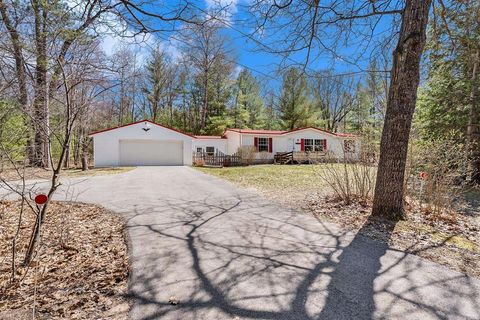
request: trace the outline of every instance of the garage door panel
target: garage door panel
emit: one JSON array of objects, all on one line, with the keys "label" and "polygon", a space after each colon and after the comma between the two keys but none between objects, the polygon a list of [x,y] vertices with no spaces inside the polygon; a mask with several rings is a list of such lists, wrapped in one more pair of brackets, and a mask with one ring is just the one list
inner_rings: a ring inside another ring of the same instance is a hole
[{"label": "garage door panel", "polygon": [[120,143],[119,157],[121,166],[146,166],[169,165],[183,165],[183,143],[179,141],[149,140],[121,140]]}]

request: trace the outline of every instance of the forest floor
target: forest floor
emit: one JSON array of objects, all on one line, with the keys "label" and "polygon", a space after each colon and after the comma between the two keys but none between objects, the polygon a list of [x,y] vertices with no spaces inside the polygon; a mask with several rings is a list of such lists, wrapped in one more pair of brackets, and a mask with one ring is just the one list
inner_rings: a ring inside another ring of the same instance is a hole
[{"label": "forest floor", "polygon": [[314,214],[318,218],[337,223],[344,228],[353,232],[360,232],[369,237],[386,242],[393,248],[412,253],[469,275],[480,277],[480,208],[478,204],[480,200],[480,190],[471,190],[465,197],[466,209],[454,214],[430,214],[413,201],[409,201],[406,220],[395,223],[370,219],[371,202],[354,202],[348,205],[336,199],[323,179],[319,178],[318,172],[323,169],[321,165],[293,165],[289,166],[271,165],[263,165],[244,167],[218,168],[207,168],[201,167],[195,168],[201,171],[230,181],[237,185],[259,192],[272,199],[282,204]]},{"label": "forest floor", "polygon": [[[61,176],[68,177],[96,176],[102,175],[115,174],[120,173],[127,172],[134,169],[136,167],[115,167],[93,168],[93,167],[86,171],[83,171],[79,168],[62,169]],[[52,175],[52,170],[40,168],[26,167],[24,174],[21,168],[20,174],[25,176],[25,180],[50,179]],[[0,170],[0,176],[7,181],[11,181],[20,180],[19,174],[16,170],[9,168],[11,169],[6,169]]]},{"label": "forest floor", "polygon": [[17,250],[15,278],[12,283],[12,244],[19,221],[20,208],[19,201],[0,201],[0,319],[31,319],[35,309],[35,319],[126,319],[130,306],[126,298],[129,269],[126,243],[123,220],[116,214],[94,205],[66,202],[52,202],[42,230],[41,243],[33,260],[27,268],[21,266],[34,220],[34,214],[28,209],[24,210],[21,221],[16,246]]}]

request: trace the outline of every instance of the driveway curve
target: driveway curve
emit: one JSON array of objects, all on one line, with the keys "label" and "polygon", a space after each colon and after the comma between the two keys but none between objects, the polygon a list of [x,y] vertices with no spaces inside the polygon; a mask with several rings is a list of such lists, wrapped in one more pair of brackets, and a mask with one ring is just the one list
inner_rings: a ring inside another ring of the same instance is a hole
[{"label": "driveway curve", "polygon": [[390,249],[387,245],[342,230],[335,225],[320,221],[307,214],[297,212],[271,202],[254,193],[240,189],[225,181],[206,175],[188,167],[142,167],[126,173],[82,179],[66,180],[59,199],[69,198],[101,205],[124,216],[131,242],[130,255],[132,270],[129,291],[134,303],[129,316],[133,319],[411,319],[480,319],[480,280],[453,271],[419,257]]}]

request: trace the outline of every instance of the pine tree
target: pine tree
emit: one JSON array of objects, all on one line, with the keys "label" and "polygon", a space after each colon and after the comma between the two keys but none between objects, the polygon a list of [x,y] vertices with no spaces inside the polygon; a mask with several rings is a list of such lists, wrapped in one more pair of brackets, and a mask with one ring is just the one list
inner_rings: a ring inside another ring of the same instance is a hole
[{"label": "pine tree", "polygon": [[209,134],[221,134],[226,128],[231,126],[231,120],[228,114],[228,108],[227,107],[232,98],[233,88],[232,82],[233,64],[229,61],[224,59],[218,58],[211,69],[210,73],[208,93],[209,107],[207,114],[206,126],[202,133]]},{"label": "pine tree", "polygon": [[155,122],[159,121],[161,112],[165,105],[165,100],[167,93],[168,80],[171,80],[169,76],[168,63],[166,55],[161,49],[157,48],[151,52],[151,55],[145,67],[147,76],[146,85],[143,89],[150,105],[150,112],[149,112],[151,119]]},{"label": "pine tree", "polygon": [[232,116],[234,119],[234,126],[240,128],[261,129],[265,127],[264,103],[260,95],[260,87],[257,81],[247,69],[243,69],[237,77],[235,88],[236,92],[236,97],[234,105],[232,109]]},{"label": "pine tree", "polygon": [[469,153],[471,177],[473,181],[480,184],[480,46],[480,2],[472,0],[447,2],[437,10],[430,32],[431,36],[427,47],[429,55],[429,79],[422,88],[418,104],[419,110],[416,123],[421,129],[424,139],[453,139],[466,145]]},{"label": "pine tree", "polygon": [[285,73],[283,79],[283,84],[279,104],[280,118],[284,128],[289,130],[309,125],[312,121],[311,116],[311,102],[309,101],[307,81],[306,77],[298,68],[289,68]]},{"label": "pine tree", "polygon": [[281,128],[281,124],[279,120],[278,109],[277,104],[277,100],[274,94],[273,93],[269,93],[266,98],[265,111],[264,109],[265,117],[265,124],[264,129],[271,130],[277,130]]}]

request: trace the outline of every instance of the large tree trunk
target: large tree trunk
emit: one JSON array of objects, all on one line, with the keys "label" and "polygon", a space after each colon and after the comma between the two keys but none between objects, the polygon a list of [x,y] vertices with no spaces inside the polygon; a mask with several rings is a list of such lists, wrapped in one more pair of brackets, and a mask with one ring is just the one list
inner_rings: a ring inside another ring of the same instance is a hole
[{"label": "large tree trunk", "polygon": [[84,132],[82,123],[80,119],[79,120],[80,125],[77,130],[77,133],[75,138],[74,151],[73,150],[74,164],[77,168],[78,167],[81,161],[82,142],[84,138],[84,136],[83,132]]},{"label": "large tree trunk", "polygon": [[47,72],[48,65],[47,54],[47,45],[46,41],[47,35],[47,10],[44,6],[43,9],[38,1],[34,1],[32,6],[34,11],[35,21],[36,62],[35,75],[35,93],[33,105],[33,116],[35,136],[34,139],[35,153],[34,166],[45,167],[49,166],[49,155],[48,132],[49,121],[48,108],[48,101],[47,97],[48,93]]},{"label": "large tree trunk", "polygon": [[393,64],[384,127],[382,133],[380,155],[375,191],[372,215],[385,217],[389,219],[396,220],[404,218],[404,182],[408,145],[412,119],[415,108],[420,75],[420,63],[426,40],[426,29],[428,21],[428,16],[432,0],[407,0],[402,16],[402,22],[398,44],[393,54]]},{"label": "large tree trunk", "polygon": [[81,141],[81,157],[82,171],[86,171],[89,169],[88,164],[89,157],[88,156],[88,149],[90,140],[89,140],[88,136],[86,137],[84,137]]},{"label": "large tree trunk", "polygon": [[155,100],[152,104],[152,121],[155,123],[159,122],[157,121],[158,113],[158,102],[156,101]]},{"label": "large tree trunk", "polygon": [[70,152],[71,146],[71,141],[67,144],[66,149],[66,155],[64,160],[63,167],[65,169],[69,169],[70,167],[70,156],[71,150]]},{"label": "large tree trunk", "polygon": [[[22,47],[22,41],[18,32],[8,13],[7,8],[4,2],[0,0],[0,13],[3,21],[9,34],[14,54],[15,64],[15,69],[18,86],[19,96],[19,102],[23,110],[26,115],[30,113],[28,102],[28,94],[25,64]],[[34,161],[34,147],[32,139],[28,138],[27,145],[27,155],[31,165]],[[25,116],[24,122],[27,128],[31,126],[31,120],[29,117]]]},{"label": "large tree trunk", "polygon": [[480,49],[477,48],[474,53],[472,59],[471,87],[469,99],[470,101],[470,105],[469,120],[467,130],[467,143],[469,151],[471,172],[471,179],[473,183],[480,184],[480,116],[478,90],[478,77],[480,58]]},{"label": "large tree trunk", "polygon": [[15,65],[15,70],[18,83],[19,91],[19,101],[22,105],[25,110],[27,110],[28,96],[25,67],[25,62],[23,56],[22,47],[22,43],[18,32],[14,26],[7,11],[7,7],[4,2],[0,0],[0,12],[4,23],[9,34],[13,49],[14,53]]}]

